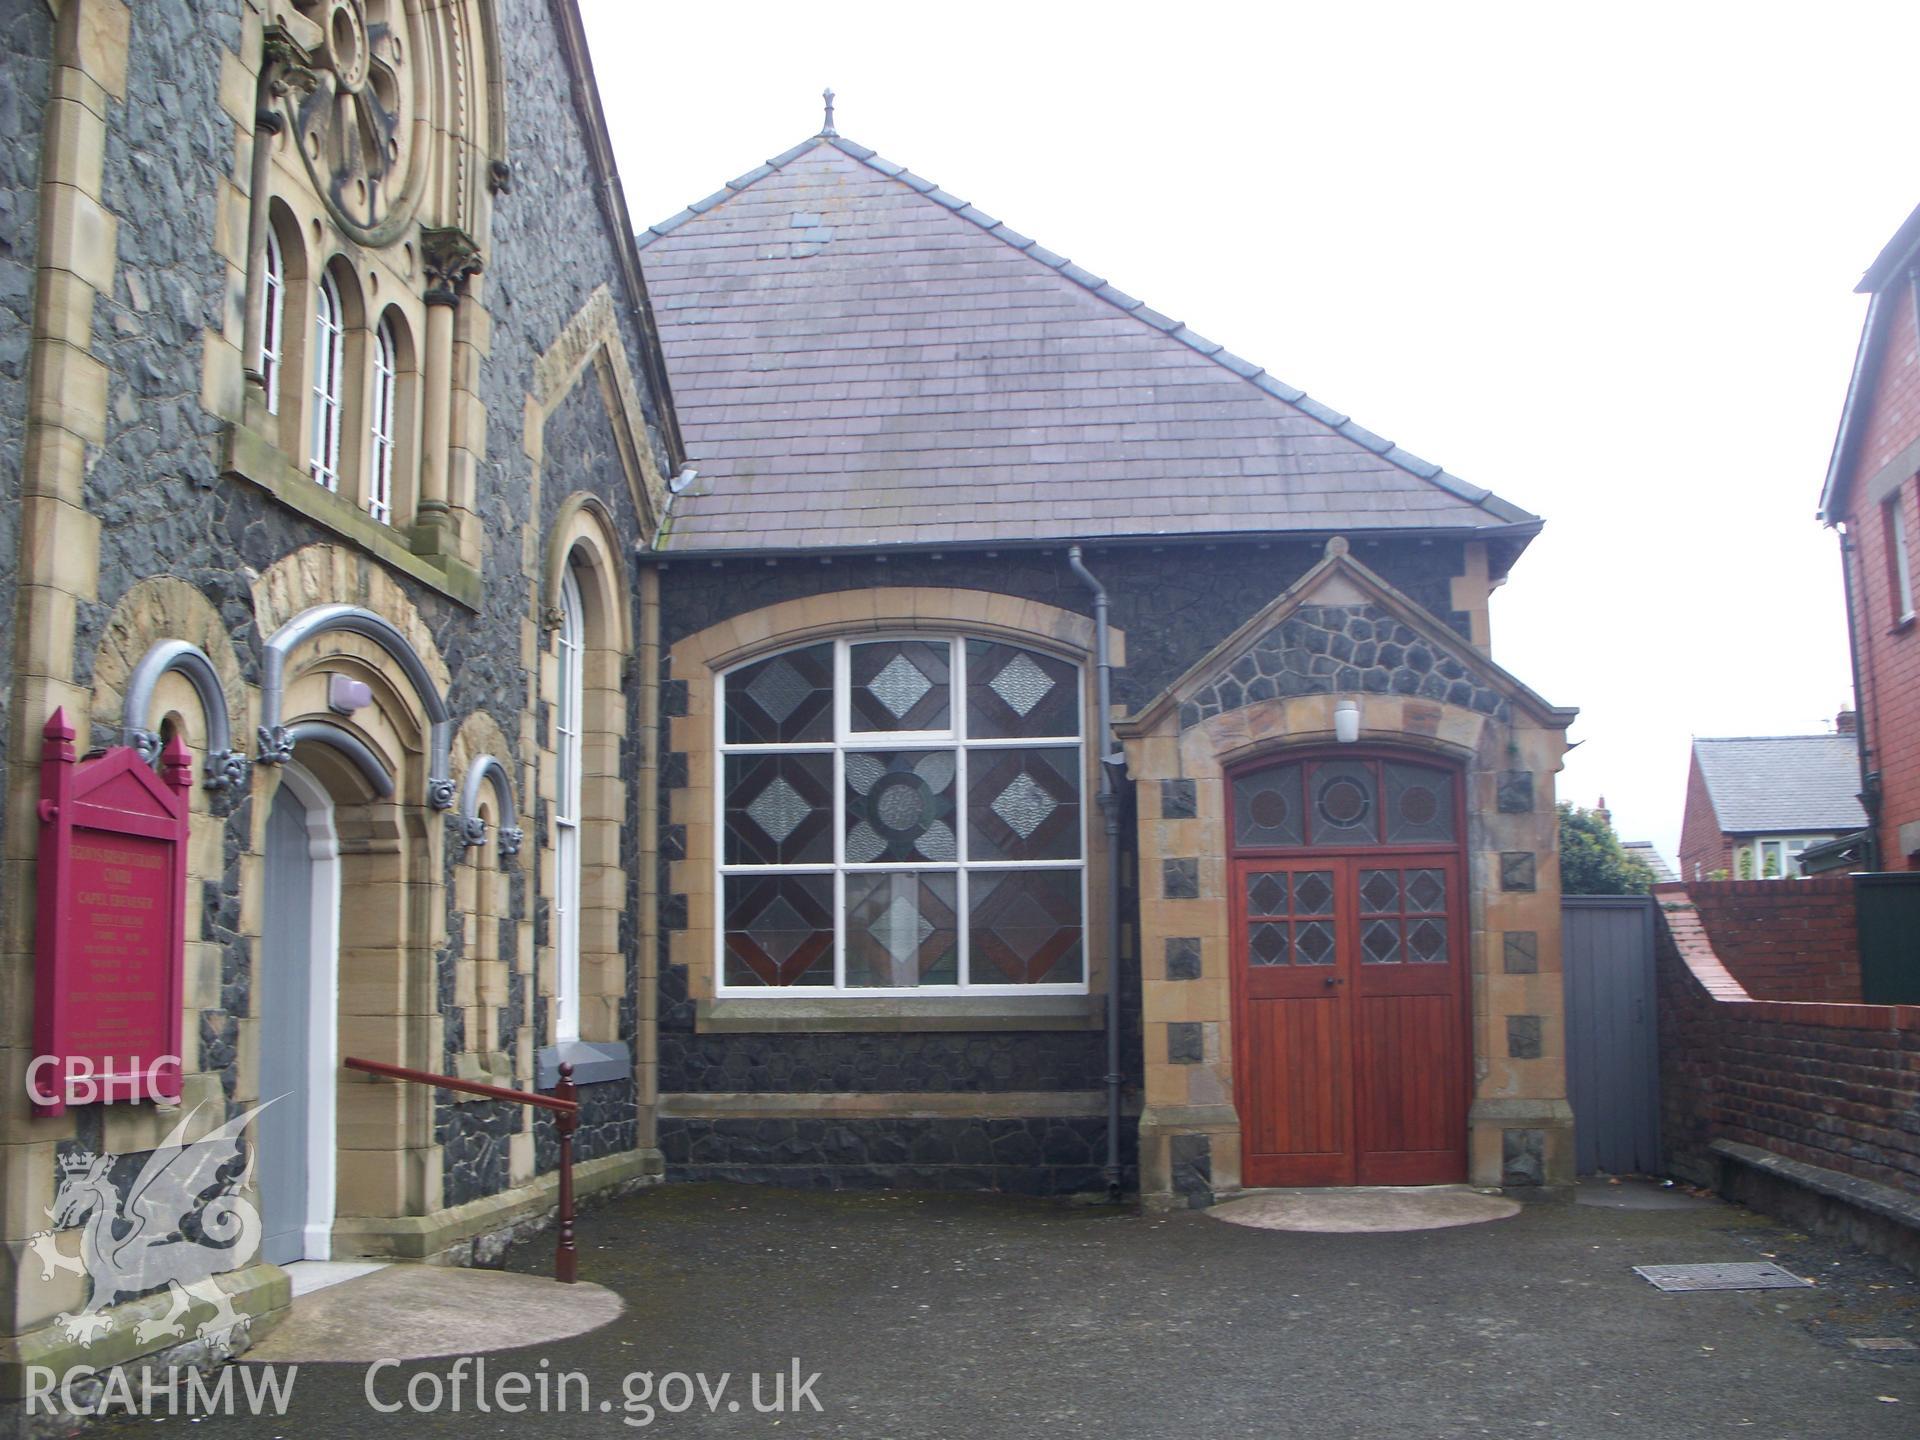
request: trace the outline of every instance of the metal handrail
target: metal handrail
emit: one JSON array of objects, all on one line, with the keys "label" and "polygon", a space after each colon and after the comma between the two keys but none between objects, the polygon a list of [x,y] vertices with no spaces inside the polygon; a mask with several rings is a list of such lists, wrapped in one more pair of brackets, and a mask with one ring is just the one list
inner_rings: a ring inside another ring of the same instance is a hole
[{"label": "metal handrail", "polygon": [[578,1124],[579,1107],[571,1063],[561,1063],[554,1094],[519,1090],[356,1057],[345,1057],[342,1062],[346,1068],[393,1080],[426,1085],[487,1098],[528,1105],[555,1112],[559,1136],[559,1160],[558,1235],[555,1260],[555,1279],[570,1284],[577,1282],[577,1254],[574,1232],[574,1202],[572,1178],[572,1140]]}]

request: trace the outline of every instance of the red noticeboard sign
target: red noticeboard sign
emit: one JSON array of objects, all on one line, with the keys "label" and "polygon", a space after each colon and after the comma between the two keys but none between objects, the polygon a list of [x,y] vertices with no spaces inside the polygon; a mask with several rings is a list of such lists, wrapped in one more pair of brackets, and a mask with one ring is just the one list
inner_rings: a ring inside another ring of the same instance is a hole
[{"label": "red noticeboard sign", "polygon": [[89,1099],[179,1098],[191,757],[176,735],[162,753],[164,780],[129,746],[77,763],[72,726],[58,709],[43,729],[38,873],[35,1042],[37,1056],[53,1057],[55,1064],[40,1066],[32,1088],[54,1103],[35,1102],[36,1114],[62,1115],[75,1081],[85,1081]]}]

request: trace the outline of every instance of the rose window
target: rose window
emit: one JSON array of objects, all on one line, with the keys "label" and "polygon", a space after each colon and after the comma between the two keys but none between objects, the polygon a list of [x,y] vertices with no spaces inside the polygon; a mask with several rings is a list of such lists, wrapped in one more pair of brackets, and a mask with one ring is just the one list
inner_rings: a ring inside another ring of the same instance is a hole
[{"label": "rose window", "polygon": [[404,0],[296,0],[298,9],[289,19],[289,31],[308,59],[304,71],[292,75],[293,138],[312,179],[342,228],[362,244],[381,245],[393,241],[411,218],[426,166],[425,121],[418,93],[418,66],[425,63],[426,51],[416,6]]}]

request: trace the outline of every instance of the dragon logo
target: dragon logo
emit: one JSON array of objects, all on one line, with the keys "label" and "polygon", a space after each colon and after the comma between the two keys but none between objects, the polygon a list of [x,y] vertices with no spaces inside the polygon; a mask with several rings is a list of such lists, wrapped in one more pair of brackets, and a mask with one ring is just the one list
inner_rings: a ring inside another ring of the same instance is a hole
[{"label": "dragon logo", "polygon": [[[60,1180],[53,1205],[45,1210],[54,1228],[34,1235],[31,1245],[47,1282],[62,1270],[90,1277],[92,1290],[82,1309],[59,1316],[68,1339],[90,1346],[114,1326],[107,1306],[166,1287],[172,1298],[167,1314],[136,1323],[136,1340],[186,1339],[184,1318],[195,1300],[214,1306],[216,1314],[196,1329],[197,1338],[226,1331],[241,1319],[212,1277],[250,1264],[258,1249],[263,1231],[257,1209],[242,1193],[253,1175],[253,1157],[243,1133],[270,1100],[195,1141],[185,1139],[201,1106],[186,1114],[147,1159],[123,1194],[111,1176],[117,1156],[78,1151],[60,1157]],[[68,1256],[56,1248],[54,1233],[82,1226],[80,1256]]]}]

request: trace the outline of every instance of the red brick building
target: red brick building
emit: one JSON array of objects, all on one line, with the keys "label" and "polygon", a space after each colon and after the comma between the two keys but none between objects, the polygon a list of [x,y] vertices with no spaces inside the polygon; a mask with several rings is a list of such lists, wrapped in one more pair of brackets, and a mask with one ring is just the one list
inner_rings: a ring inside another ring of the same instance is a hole
[{"label": "red brick building", "polygon": [[[1852,713],[1841,713],[1835,734],[1694,739],[1679,854],[1680,874],[1684,881],[1794,878],[1818,867],[1818,854],[1838,848],[1834,842],[1857,836],[1868,821],[1859,801],[1858,753]],[[1815,863],[1802,867],[1801,856],[1810,855]],[[1861,868],[1851,854],[1847,868]]]},{"label": "red brick building", "polygon": [[1916,332],[1916,298],[1920,296],[1920,210],[1913,212],[1876,259],[1856,288],[1871,298],[1820,506],[1820,519],[1841,532],[1855,679],[1860,715],[1858,752],[1873,842],[1865,867],[1886,870],[1920,868],[1920,633],[1916,633],[1914,539],[1920,532],[1920,344]]}]

